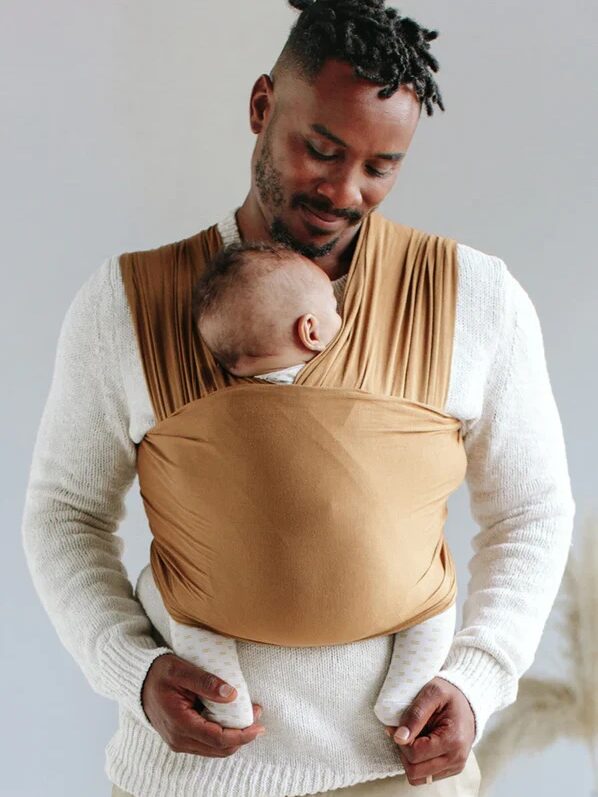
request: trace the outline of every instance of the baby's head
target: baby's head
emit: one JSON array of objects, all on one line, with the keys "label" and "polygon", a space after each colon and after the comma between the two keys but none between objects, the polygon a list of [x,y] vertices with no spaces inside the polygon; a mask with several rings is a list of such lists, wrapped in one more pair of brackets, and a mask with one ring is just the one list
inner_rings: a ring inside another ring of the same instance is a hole
[{"label": "baby's head", "polygon": [[283,245],[266,243],[232,244],[222,250],[207,266],[193,289],[193,318],[201,336],[215,358],[225,369],[238,376],[253,376],[308,361],[327,346],[339,330],[341,322],[331,281],[323,270],[312,261]]}]

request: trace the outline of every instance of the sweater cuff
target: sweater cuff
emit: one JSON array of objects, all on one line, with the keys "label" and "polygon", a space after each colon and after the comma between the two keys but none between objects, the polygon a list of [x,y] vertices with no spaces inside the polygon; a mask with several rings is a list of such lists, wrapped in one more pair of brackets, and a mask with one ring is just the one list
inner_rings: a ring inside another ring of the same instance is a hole
[{"label": "sweater cuff", "polygon": [[117,696],[117,701],[126,707],[145,728],[157,734],[156,730],[151,724],[146,714],[141,701],[142,688],[149,669],[155,659],[166,654],[171,654],[175,652],[167,647],[157,647],[154,639],[150,636],[135,637],[134,641],[127,637],[120,636],[116,639],[111,638],[103,645],[100,655],[102,680],[109,693]]},{"label": "sweater cuff", "polygon": [[492,655],[481,649],[470,647],[462,647],[449,654],[442,668],[437,675],[460,689],[467,699],[473,713],[475,722],[475,735],[472,747],[478,743],[483,734],[487,721],[494,712],[506,707],[516,700],[518,689],[518,682]]}]

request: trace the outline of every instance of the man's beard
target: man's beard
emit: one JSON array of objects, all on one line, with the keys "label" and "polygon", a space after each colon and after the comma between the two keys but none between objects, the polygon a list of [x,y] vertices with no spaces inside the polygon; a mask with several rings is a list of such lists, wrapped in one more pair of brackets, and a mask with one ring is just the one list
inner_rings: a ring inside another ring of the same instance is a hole
[{"label": "man's beard", "polygon": [[[273,220],[270,226],[270,233],[273,240],[289,247],[310,259],[322,258],[332,252],[340,240],[338,236],[322,246],[303,243],[294,236],[278,212],[284,207],[284,193],[282,187],[282,176],[280,171],[274,166],[270,144],[272,122],[264,134],[263,146],[255,167],[255,178],[256,186],[262,202],[266,206],[273,212]],[[361,215],[356,212],[346,212],[338,215],[349,220],[351,224],[357,224],[361,219]],[[297,208],[303,203],[307,204],[305,195],[299,194],[294,196],[291,204],[291,208]],[[321,211],[326,212],[325,207],[319,207]]]},{"label": "man's beard", "polygon": [[280,217],[274,217],[273,221],[270,227],[270,233],[274,241],[284,244],[296,251],[300,254],[310,259],[314,259],[321,258],[333,251],[339,241],[338,236],[322,246],[316,246],[312,244],[306,244],[299,241],[295,238],[287,226]]}]

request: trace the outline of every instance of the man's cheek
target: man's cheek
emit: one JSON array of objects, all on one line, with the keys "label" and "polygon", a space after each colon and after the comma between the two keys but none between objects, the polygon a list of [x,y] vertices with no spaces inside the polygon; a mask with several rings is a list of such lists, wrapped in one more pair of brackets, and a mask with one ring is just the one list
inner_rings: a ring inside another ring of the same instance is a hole
[{"label": "man's cheek", "polygon": [[308,194],[313,191],[314,185],[321,181],[325,175],[321,164],[309,158],[306,152],[293,148],[285,157],[280,166],[284,181],[289,189],[288,194],[304,193]]}]

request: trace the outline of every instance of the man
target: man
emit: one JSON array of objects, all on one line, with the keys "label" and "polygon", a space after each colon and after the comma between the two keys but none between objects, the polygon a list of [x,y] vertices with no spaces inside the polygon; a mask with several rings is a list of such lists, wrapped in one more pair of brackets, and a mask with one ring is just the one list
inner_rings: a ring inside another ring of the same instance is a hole
[{"label": "man", "polygon": [[[327,648],[287,648],[239,642],[239,659],[253,697],[263,694],[269,729],[257,743],[258,724],[238,732],[205,721],[197,711],[199,699],[233,700],[217,694],[224,682],[156,645],[147,616],[136,598],[121,562],[122,542],[114,533],[122,516],[124,497],[135,475],[135,447],[154,424],[116,258],[109,259],[82,287],[67,314],[60,337],[54,377],[36,443],[23,527],[25,549],[36,588],[63,641],[97,692],[119,701],[121,726],[107,749],[107,773],[114,783],[133,794],[284,795],[327,792],[358,783],[361,795],[384,778],[392,791],[433,781],[438,796],[446,783],[462,783],[461,795],[478,793],[473,780],[461,780],[489,715],[515,701],[518,679],[531,664],[567,560],[574,512],[561,428],[545,364],[540,327],[532,303],[501,260],[460,244],[455,350],[446,412],[462,419],[473,515],[481,528],[473,542],[472,575],[461,627],[441,672],[422,689],[388,740],[371,709],[388,661],[390,636]],[[310,257],[329,275],[341,299],[361,224],[388,194],[397,179],[424,105],[429,116],[443,100],[431,74],[439,68],[428,47],[435,35],[376,0],[293,0],[291,4],[302,12],[271,74],[258,77],[251,94],[250,123],[255,136],[251,187],[243,204],[218,225],[224,241],[277,239]]]}]

